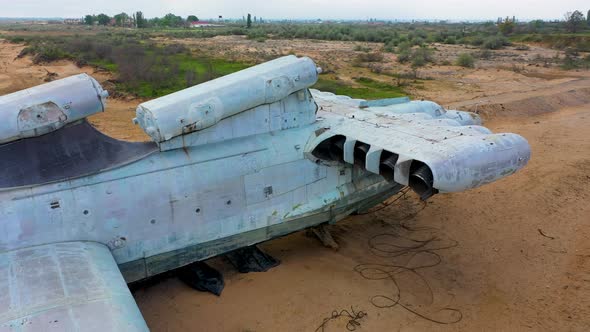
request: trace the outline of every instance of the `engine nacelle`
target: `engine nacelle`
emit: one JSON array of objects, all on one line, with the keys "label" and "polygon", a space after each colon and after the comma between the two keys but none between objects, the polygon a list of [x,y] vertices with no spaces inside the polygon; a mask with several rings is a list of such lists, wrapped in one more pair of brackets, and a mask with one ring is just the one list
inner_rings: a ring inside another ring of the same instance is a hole
[{"label": "engine nacelle", "polygon": [[269,104],[280,100],[295,92],[306,88],[314,84],[317,80],[319,70],[311,59],[305,57],[287,56],[259,65],[210,81],[146,102],[138,106],[135,120],[154,141],[160,143],[171,139],[175,137],[211,127],[223,119],[264,104]]},{"label": "engine nacelle", "polygon": [[24,138],[39,136],[56,130],[68,124],[87,117],[93,114],[104,111],[108,92],[102,88],[98,82],[86,74],[80,74],[5,95],[0,97],[0,144]]}]

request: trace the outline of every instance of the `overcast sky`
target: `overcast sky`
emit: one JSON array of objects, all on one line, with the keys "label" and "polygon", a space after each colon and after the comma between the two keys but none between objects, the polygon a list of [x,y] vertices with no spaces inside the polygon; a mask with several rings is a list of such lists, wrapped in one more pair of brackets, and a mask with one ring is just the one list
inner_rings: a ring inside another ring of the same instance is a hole
[{"label": "overcast sky", "polygon": [[140,10],[147,17],[161,16],[170,12],[185,17],[191,13],[201,18],[209,18],[221,15],[226,18],[240,18],[248,13],[260,17],[272,19],[321,18],[324,19],[366,19],[370,18],[407,20],[411,19],[494,20],[498,17],[515,16],[520,19],[527,20],[539,18],[544,19],[561,19],[566,11],[581,10],[585,15],[590,7],[590,0],[402,0],[238,0],[69,0],[0,0],[0,17],[80,17],[88,13],[104,13],[111,15],[122,12],[130,13]]}]

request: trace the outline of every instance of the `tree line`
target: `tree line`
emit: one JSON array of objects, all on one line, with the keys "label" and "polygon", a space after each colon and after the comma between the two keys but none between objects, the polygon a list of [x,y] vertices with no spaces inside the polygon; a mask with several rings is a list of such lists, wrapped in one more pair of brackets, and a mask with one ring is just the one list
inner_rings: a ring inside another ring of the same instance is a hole
[{"label": "tree line", "polygon": [[188,15],[186,19],[180,16],[170,13],[162,17],[158,17],[147,19],[145,17],[141,11],[137,11],[131,15],[123,12],[115,15],[111,17],[103,13],[96,15],[86,15],[83,20],[84,24],[89,25],[95,25],[127,27],[143,28],[152,27],[182,27],[194,22],[199,21],[198,17],[194,15]]},{"label": "tree line", "polygon": [[[96,15],[86,15],[83,20],[84,24],[89,25],[107,25],[125,27],[145,28],[148,27],[183,27],[199,20],[197,16],[193,15],[189,15],[185,18],[171,13],[167,14],[162,17],[157,17],[146,19],[141,11],[137,11],[131,15],[123,12],[115,15],[111,17],[103,13]],[[574,11],[565,13],[562,21],[556,21],[552,22],[540,20],[535,20],[525,24],[518,22],[515,17],[498,18],[495,23],[500,33],[506,36],[526,30],[530,32],[536,32],[543,29],[545,26],[559,24],[567,31],[573,33],[590,29],[590,9],[586,16],[579,10]],[[251,28],[254,23],[266,23],[260,18],[249,14],[241,19],[247,28]]]},{"label": "tree line", "polygon": [[565,25],[566,29],[570,32],[575,33],[586,28],[590,27],[590,10],[588,10],[587,17],[585,18],[583,12],[576,10],[572,12],[567,12],[564,16]]}]

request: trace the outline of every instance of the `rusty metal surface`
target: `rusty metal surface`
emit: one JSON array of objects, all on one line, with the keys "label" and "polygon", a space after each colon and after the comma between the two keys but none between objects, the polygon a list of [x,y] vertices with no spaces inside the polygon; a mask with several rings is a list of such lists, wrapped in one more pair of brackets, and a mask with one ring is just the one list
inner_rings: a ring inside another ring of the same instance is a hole
[{"label": "rusty metal surface", "polygon": [[35,185],[87,175],[119,166],[135,161],[157,150],[156,144],[150,142],[142,143],[135,143],[116,140],[101,133],[88,123],[84,121],[45,135],[16,141],[0,145],[0,188],[6,188]]},{"label": "rusty metal surface", "polygon": [[26,248],[0,254],[0,332],[14,331],[148,331],[147,326],[108,248],[102,244],[87,242],[69,242]]}]

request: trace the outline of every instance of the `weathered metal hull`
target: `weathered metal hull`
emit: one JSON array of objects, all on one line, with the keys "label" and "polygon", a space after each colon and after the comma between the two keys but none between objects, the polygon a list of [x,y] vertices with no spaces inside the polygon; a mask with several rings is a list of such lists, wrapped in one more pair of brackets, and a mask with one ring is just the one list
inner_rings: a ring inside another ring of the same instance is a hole
[{"label": "weathered metal hull", "polygon": [[137,161],[90,175],[40,185],[0,190],[0,228],[5,236],[0,245],[0,251],[8,251],[24,247],[68,241],[93,241],[108,244],[128,283],[237,248],[266,240],[321,223],[339,220],[371,199],[381,200],[399,190],[399,186],[384,181],[382,177],[345,165],[336,167],[319,164],[305,158],[302,149],[295,149],[293,142],[304,144],[317,126],[310,126],[302,129],[254,136],[237,141],[221,142],[217,144],[153,153]]},{"label": "weathered metal hull", "polygon": [[233,250],[290,234],[297,231],[325,223],[332,223],[340,220],[358,210],[376,205],[398,192],[403,186],[397,185],[385,190],[379,186],[371,188],[354,198],[352,203],[347,199],[343,199],[331,207],[305,215],[296,217],[274,225],[248,231],[223,238],[200,243],[176,250],[148,257],[118,265],[127,283],[144,279],[188,264],[192,262],[204,260]]}]

